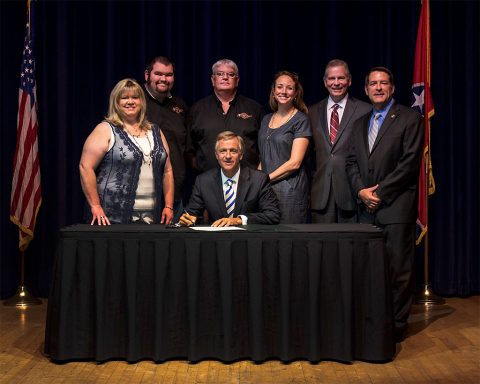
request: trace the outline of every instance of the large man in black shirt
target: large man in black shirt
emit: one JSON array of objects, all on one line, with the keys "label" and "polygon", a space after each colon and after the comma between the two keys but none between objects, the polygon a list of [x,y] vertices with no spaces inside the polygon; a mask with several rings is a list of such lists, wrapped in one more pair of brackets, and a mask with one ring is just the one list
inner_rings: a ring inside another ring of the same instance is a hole
[{"label": "large man in black shirt", "polygon": [[215,157],[215,144],[217,135],[224,131],[231,131],[242,137],[245,143],[245,149],[243,163],[257,169],[259,162],[257,140],[258,132],[264,113],[262,106],[256,102],[237,93],[239,78],[238,66],[231,60],[223,59],[216,62],[212,67],[211,79],[214,93],[196,102],[189,111],[187,120],[188,134],[188,149],[191,155],[193,168],[200,172],[217,167],[218,163]]},{"label": "large man in black shirt", "polygon": [[171,90],[174,84],[174,63],[167,58],[162,56],[156,56],[148,65],[145,71],[145,82],[144,86],[147,102],[147,117],[152,123],[156,123],[160,127],[166,138],[170,151],[170,159],[174,174],[175,188],[174,221],[177,221],[183,211],[182,196],[185,177],[185,160],[184,156],[186,147],[186,139],[187,133],[185,121],[187,107],[184,101],[177,96],[171,94]]}]

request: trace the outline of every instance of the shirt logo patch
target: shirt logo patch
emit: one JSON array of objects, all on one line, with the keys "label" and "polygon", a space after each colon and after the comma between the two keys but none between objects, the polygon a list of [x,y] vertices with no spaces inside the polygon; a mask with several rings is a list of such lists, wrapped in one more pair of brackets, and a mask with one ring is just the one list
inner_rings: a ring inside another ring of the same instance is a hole
[{"label": "shirt logo patch", "polygon": [[185,111],[181,108],[177,106],[173,106],[175,107],[172,107],[172,111],[178,114],[180,114],[184,112]]},{"label": "shirt logo patch", "polygon": [[253,116],[248,114],[245,112],[237,114],[237,117],[244,119],[252,118]]}]

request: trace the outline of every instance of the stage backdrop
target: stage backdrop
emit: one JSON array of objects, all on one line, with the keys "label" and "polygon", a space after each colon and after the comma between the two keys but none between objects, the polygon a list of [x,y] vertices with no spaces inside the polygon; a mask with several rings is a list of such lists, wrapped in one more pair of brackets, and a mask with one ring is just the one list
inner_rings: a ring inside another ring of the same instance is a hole
[{"label": "stage backdrop", "polygon": [[[232,58],[240,67],[240,92],[266,105],[272,76],[277,70],[288,69],[298,73],[305,89],[305,98],[309,105],[327,96],[322,79],[325,64],[332,58],[342,58],[350,64],[353,79],[352,94],[366,101],[363,89],[364,76],[370,67],[380,65],[388,66],[396,76],[396,100],[410,106],[415,43],[420,10],[419,1],[220,1],[37,1],[36,27],[37,89],[39,112],[39,143],[43,196],[34,239],[26,253],[28,285],[33,293],[45,297],[48,292],[59,227],[81,221],[84,201],[79,182],[78,164],[84,139],[106,113],[109,93],[116,82],[126,76],[142,80],[146,60],[157,54],[170,56],[176,63],[176,81],[174,90],[190,104],[211,92],[210,78],[211,66],[218,58]],[[477,1],[463,2],[431,1],[432,71],[432,90],[436,113],[432,120],[431,151],[437,191],[430,199],[430,239],[431,281],[437,294],[466,295],[479,292],[479,140],[477,115],[479,110],[479,5]],[[13,294],[18,283],[18,230],[9,220],[12,162],[15,147],[19,76],[27,1],[2,2],[0,3],[1,75],[0,99],[1,141],[0,227],[1,231],[0,284],[2,299]]]}]

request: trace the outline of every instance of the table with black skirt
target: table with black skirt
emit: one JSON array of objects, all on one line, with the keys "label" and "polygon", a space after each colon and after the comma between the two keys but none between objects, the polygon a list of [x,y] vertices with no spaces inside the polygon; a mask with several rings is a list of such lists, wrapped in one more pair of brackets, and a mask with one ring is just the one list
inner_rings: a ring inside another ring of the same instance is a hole
[{"label": "table with black skirt", "polygon": [[52,361],[121,359],[131,362],[148,359],[158,362],[174,359],[193,361],[215,359],[226,362],[245,359],[261,362],[268,359],[291,360],[386,361],[393,359],[395,348],[392,333],[393,319],[386,253],[381,231],[373,226],[358,224],[250,225],[239,231],[205,232],[188,228],[170,229],[162,225],[128,225],[94,226],[79,224],[61,229],[54,269],[46,326],[45,351]]}]

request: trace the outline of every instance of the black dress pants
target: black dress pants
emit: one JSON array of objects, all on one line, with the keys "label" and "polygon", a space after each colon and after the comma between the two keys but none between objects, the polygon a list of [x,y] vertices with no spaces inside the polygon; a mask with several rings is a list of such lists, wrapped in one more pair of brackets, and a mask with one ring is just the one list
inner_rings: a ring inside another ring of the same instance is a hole
[{"label": "black dress pants", "polygon": [[407,321],[413,300],[414,289],[415,285],[414,263],[415,251],[415,223],[406,223],[384,224],[378,222],[376,216],[363,212],[360,216],[360,223],[370,223],[375,225],[382,229],[384,234],[388,258],[391,283],[395,330],[399,333],[405,333],[407,326]]}]

